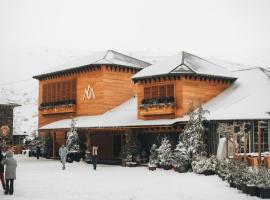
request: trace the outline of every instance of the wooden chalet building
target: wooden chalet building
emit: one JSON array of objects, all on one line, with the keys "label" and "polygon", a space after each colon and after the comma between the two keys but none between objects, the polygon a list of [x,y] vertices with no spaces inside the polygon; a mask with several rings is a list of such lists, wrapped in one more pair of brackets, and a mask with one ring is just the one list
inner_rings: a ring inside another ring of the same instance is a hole
[{"label": "wooden chalet building", "polygon": [[19,105],[4,98],[5,97],[0,97],[0,147],[2,143],[3,144],[4,139],[7,143],[12,142],[13,136],[13,111],[16,106],[20,106]]},{"label": "wooden chalet building", "polygon": [[[86,144],[88,151],[94,143],[99,146],[99,160],[118,160],[121,149],[126,142],[133,136],[137,137],[141,143],[144,150],[149,153],[150,147],[164,134],[170,138],[173,143],[177,142],[180,133],[188,119],[186,114],[191,104],[202,103],[210,112],[207,132],[209,147],[209,153],[216,153],[217,143],[219,137],[216,132],[216,124],[220,121],[232,121],[239,120],[252,121],[255,125],[257,120],[264,120],[269,123],[270,98],[269,94],[257,92],[257,96],[250,93],[256,90],[256,86],[270,90],[270,81],[269,75],[259,68],[242,71],[232,72],[218,65],[186,52],[182,52],[152,65],[147,62],[110,50],[71,63],[54,70],[34,77],[39,80],[39,136],[51,135],[53,142],[53,156],[56,157],[59,146],[66,142],[66,134],[70,126],[71,117],[75,117],[80,139]],[[269,129],[265,133],[267,151],[269,144]],[[251,137],[250,150],[255,150],[255,139]],[[254,73],[259,77],[252,77]],[[257,105],[261,100],[263,104]],[[257,132],[255,127],[253,133]],[[261,79],[258,83],[256,79]],[[255,80],[254,84],[251,79]]]}]

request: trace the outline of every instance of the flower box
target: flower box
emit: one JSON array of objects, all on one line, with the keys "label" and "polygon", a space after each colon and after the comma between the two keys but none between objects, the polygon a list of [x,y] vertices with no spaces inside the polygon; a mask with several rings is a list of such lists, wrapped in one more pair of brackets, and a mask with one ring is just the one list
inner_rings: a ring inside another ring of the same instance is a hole
[{"label": "flower box", "polygon": [[252,196],[259,196],[259,191],[257,187],[258,186],[252,185],[247,185],[247,192],[246,193]]},{"label": "flower box", "polygon": [[170,114],[174,114],[175,110],[174,106],[169,106],[165,107],[167,106],[162,107],[158,106],[153,106],[155,107],[150,107],[143,109],[141,107],[140,111],[140,115],[161,115]]},{"label": "flower box", "polygon": [[247,159],[248,163],[249,166],[256,167],[258,166],[258,157],[249,157],[248,155]]},{"label": "flower box", "polygon": [[270,188],[259,188],[260,193],[260,197],[263,199],[269,199],[270,197]]},{"label": "flower box", "polygon": [[135,162],[126,162],[126,167],[135,167],[139,165]]},{"label": "flower box", "polygon": [[270,156],[264,156],[264,161],[266,168],[270,169]]},{"label": "flower box", "polygon": [[152,164],[148,164],[148,168],[151,172],[152,171],[156,170],[157,166],[158,165]]},{"label": "flower box", "polygon": [[67,113],[72,113],[76,111],[76,106],[74,105],[63,105],[65,106],[60,106],[49,108],[42,109],[40,112],[42,113],[40,114],[47,115],[52,114]]}]

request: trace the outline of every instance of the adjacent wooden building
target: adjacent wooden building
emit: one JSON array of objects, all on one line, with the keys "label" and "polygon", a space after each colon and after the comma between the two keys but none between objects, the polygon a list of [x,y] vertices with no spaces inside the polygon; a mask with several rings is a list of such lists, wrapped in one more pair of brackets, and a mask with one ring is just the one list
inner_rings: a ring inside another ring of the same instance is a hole
[{"label": "adjacent wooden building", "polygon": [[0,146],[3,145],[3,142],[10,143],[12,142],[13,138],[13,111],[16,106],[20,106],[19,105],[8,100],[3,97],[0,97],[0,141]]}]

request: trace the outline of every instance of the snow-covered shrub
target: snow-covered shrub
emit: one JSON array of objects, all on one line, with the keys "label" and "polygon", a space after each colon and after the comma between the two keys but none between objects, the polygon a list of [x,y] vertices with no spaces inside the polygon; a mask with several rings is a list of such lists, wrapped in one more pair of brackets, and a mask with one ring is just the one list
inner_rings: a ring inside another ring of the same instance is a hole
[{"label": "snow-covered shrub", "polygon": [[227,159],[223,159],[225,160],[217,160],[216,173],[217,174],[224,179],[228,176],[229,172],[228,165],[229,164],[229,160]]},{"label": "snow-covered shrub", "polygon": [[77,128],[75,127],[76,123],[74,119],[72,118],[70,126],[71,126],[67,134],[67,138],[66,145],[69,151],[74,152],[78,152],[80,149],[80,144],[79,137],[77,132]]},{"label": "snow-covered shrub", "polygon": [[259,167],[257,170],[256,175],[255,184],[257,187],[264,188],[270,188],[270,174],[269,170],[265,167]]},{"label": "snow-covered shrub", "polygon": [[193,172],[200,174],[205,173],[207,171],[215,172],[216,170],[217,164],[217,160],[215,156],[208,158],[204,156],[199,156],[194,160],[192,162],[192,168]]},{"label": "snow-covered shrub", "polygon": [[158,158],[158,150],[157,152],[158,148],[156,144],[153,144],[150,150],[149,163],[151,165],[155,165],[159,163]]},{"label": "snow-covered shrub", "polygon": [[181,143],[181,139],[179,139],[179,141],[177,145],[176,146],[175,150],[173,152],[172,163],[175,168],[180,172],[186,172],[188,170],[191,163],[191,160],[189,156],[186,148],[182,142]]},{"label": "snow-covered shrub", "polygon": [[168,137],[164,137],[161,142],[161,144],[159,148],[157,149],[158,155],[159,165],[162,167],[170,167],[172,163],[172,153],[170,141],[166,138]]}]

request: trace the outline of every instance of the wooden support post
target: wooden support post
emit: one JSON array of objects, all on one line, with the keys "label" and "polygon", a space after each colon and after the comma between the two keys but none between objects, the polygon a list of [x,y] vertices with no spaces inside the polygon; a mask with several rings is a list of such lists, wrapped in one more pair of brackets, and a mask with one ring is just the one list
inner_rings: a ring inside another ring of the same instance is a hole
[{"label": "wooden support post", "polygon": [[52,154],[53,158],[56,158],[56,132],[53,132],[53,156]]},{"label": "wooden support post", "polygon": [[235,155],[236,151],[234,150],[236,150],[236,146],[235,139],[236,141],[235,128],[235,124],[233,123],[232,131],[233,143],[233,158],[235,161]]},{"label": "wooden support post", "polygon": [[259,160],[259,163],[258,163],[260,167],[261,163],[261,141],[262,143],[261,138],[261,124],[259,120],[258,123],[258,154],[259,158],[258,156]]},{"label": "wooden support post", "polygon": [[247,138],[245,130],[244,131],[244,161],[246,161],[246,154],[247,148],[246,150],[247,144]]},{"label": "wooden support post", "polygon": [[227,160],[229,156],[228,150],[229,152],[229,132],[227,132],[226,135],[226,156]]}]

